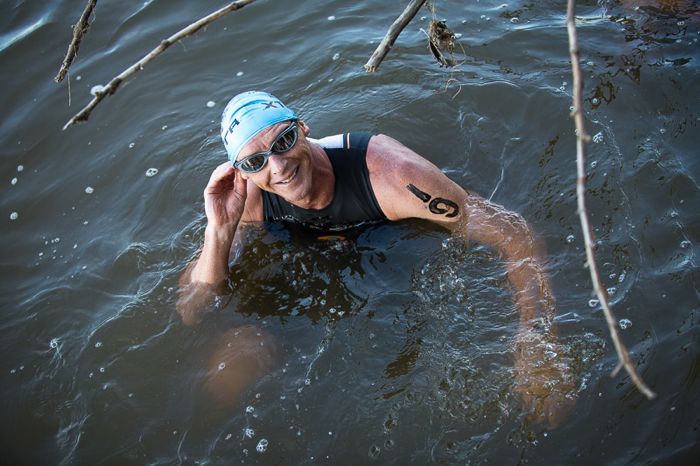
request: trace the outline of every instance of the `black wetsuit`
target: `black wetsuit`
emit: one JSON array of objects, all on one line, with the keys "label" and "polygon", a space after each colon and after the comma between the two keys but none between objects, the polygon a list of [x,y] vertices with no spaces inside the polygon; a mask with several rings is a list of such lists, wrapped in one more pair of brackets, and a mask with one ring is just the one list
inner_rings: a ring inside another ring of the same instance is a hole
[{"label": "black wetsuit", "polygon": [[363,224],[385,220],[386,218],[379,206],[371,186],[366,161],[366,152],[371,133],[350,133],[343,136],[343,148],[324,148],[331,162],[335,177],[335,188],[333,200],[327,207],[318,210],[301,208],[289,203],[276,194],[263,191],[263,199],[264,219],[266,223],[284,221],[298,223],[318,229],[332,231],[343,230]]}]

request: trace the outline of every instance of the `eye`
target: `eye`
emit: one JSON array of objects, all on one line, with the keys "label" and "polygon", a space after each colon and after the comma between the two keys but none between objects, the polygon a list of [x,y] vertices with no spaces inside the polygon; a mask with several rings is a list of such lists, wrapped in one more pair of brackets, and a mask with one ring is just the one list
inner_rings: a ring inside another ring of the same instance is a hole
[{"label": "eye", "polygon": [[263,166],[265,161],[265,157],[261,155],[255,155],[250,157],[243,160],[240,167],[247,171],[259,171]]},{"label": "eye", "polygon": [[289,151],[294,145],[296,141],[297,134],[296,133],[296,127],[291,127],[281,134],[272,146],[271,150],[278,153],[283,152]]}]

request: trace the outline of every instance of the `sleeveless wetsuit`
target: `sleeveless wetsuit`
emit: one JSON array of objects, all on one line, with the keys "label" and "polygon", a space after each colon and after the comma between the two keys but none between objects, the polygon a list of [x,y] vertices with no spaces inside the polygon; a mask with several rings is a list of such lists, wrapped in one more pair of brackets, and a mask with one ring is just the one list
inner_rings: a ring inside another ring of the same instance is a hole
[{"label": "sleeveless wetsuit", "polygon": [[[335,177],[335,188],[333,200],[328,206],[320,210],[300,208],[286,201],[276,194],[262,191],[263,199],[264,219],[266,223],[281,221],[300,223],[314,228],[333,231],[342,230],[363,224],[380,221],[386,219],[378,204],[371,186],[366,161],[366,153],[371,133],[350,133],[331,137],[318,141],[323,147],[331,162]],[[342,146],[333,143],[342,137]]]}]

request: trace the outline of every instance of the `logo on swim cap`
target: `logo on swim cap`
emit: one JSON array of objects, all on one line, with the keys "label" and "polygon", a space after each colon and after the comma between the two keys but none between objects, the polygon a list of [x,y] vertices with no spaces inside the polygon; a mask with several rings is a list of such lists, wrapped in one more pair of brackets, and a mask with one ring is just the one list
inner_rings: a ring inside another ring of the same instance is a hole
[{"label": "logo on swim cap", "polygon": [[237,95],[231,99],[223,111],[221,123],[221,136],[230,161],[234,162],[243,146],[257,134],[266,128],[280,122],[292,120],[298,120],[296,113],[287,107],[278,99],[269,93],[256,91],[249,91]]}]

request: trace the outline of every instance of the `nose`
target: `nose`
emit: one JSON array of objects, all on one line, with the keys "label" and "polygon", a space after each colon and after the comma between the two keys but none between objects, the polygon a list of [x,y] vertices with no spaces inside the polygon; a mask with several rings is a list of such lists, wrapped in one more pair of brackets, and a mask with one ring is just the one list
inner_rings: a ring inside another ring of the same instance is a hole
[{"label": "nose", "polygon": [[268,159],[268,164],[272,173],[277,174],[283,173],[286,167],[287,161],[283,154],[273,153]]}]

